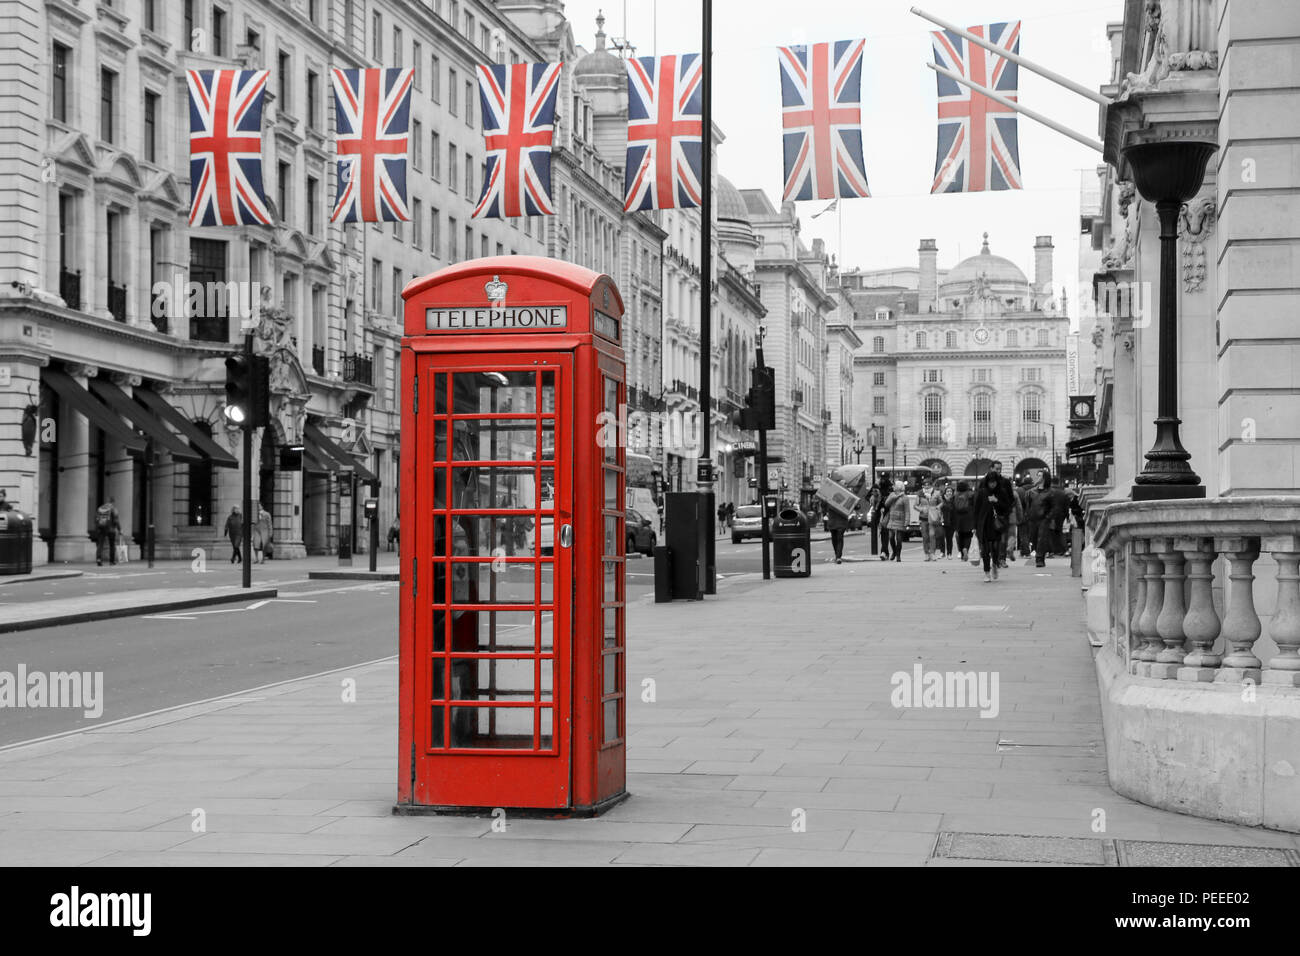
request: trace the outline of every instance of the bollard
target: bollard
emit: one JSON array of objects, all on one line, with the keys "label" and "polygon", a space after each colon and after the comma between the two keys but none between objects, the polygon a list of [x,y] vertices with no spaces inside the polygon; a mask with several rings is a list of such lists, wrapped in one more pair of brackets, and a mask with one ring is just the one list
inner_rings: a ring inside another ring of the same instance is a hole
[{"label": "bollard", "polygon": [[1071,532],[1070,568],[1072,577],[1082,577],[1082,562],[1083,528],[1073,527]]}]

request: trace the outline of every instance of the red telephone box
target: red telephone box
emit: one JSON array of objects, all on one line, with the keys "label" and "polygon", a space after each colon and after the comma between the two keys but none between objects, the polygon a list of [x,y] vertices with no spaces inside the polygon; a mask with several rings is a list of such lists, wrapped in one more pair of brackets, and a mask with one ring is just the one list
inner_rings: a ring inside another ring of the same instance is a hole
[{"label": "red telephone box", "polygon": [[470,260],[412,282],[405,288],[405,334],[402,342],[400,697],[398,812],[511,808],[578,814],[598,813],[625,797],[624,449],[609,427],[625,398],[625,358],[620,343],[623,303],[612,278],[554,259],[512,256]]}]

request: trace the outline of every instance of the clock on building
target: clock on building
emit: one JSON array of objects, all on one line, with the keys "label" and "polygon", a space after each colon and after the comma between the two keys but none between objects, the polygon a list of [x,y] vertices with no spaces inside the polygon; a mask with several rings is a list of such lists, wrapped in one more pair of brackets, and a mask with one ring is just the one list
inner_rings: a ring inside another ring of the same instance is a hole
[{"label": "clock on building", "polygon": [[986,344],[990,338],[990,333],[988,329],[982,325],[975,330],[973,334],[976,342],[981,345]]},{"label": "clock on building", "polygon": [[1071,396],[1071,424],[1082,425],[1092,424],[1095,416],[1095,396]]}]

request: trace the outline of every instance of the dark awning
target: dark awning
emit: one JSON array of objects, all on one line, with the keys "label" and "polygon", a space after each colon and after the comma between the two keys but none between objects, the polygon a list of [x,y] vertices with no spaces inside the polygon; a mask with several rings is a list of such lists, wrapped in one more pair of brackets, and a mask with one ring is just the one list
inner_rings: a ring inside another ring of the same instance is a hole
[{"label": "dark awning", "polygon": [[319,446],[314,443],[310,437],[304,434],[303,460],[303,471],[320,474],[333,474],[339,470],[339,465],[322,450]]},{"label": "dark awning", "polygon": [[139,403],[132,401],[121,389],[109,382],[97,378],[89,380],[89,390],[121,416],[133,423],[135,427],[150,437],[164,450],[170,453],[174,460],[188,462],[202,462],[202,456],[176,437],[162,422]]},{"label": "dark awning", "polygon": [[93,396],[64,371],[53,368],[45,368],[41,373],[42,381],[56,392],[61,399],[86,418],[91,424],[122,443],[129,454],[143,455],[146,442],[111,409]]},{"label": "dark awning", "polygon": [[220,467],[238,467],[238,460],[231,454],[220,447],[211,437],[177,410],[160,395],[148,388],[138,388],[133,391],[136,401],[144,405],[158,417],[178,430],[194,449],[207,458],[214,465]]},{"label": "dark awning", "polygon": [[1113,450],[1113,430],[1091,436],[1066,442],[1066,449],[1067,457],[1079,457],[1092,454],[1109,452]]},{"label": "dark awning", "polygon": [[[304,428],[304,437],[313,444],[327,457],[332,458],[342,470],[352,471],[358,479],[367,482],[378,481],[377,476],[362,462],[331,439],[324,435],[314,423],[308,421]],[[322,457],[314,448],[311,453],[318,458]]]}]

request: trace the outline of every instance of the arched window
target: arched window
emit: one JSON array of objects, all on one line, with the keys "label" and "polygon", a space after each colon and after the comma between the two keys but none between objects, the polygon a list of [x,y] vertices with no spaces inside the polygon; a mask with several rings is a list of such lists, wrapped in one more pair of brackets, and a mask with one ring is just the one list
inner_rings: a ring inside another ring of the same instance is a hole
[{"label": "arched window", "polygon": [[1013,348],[1018,347],[1018,334],[1017,330],[1008,330],[1006,333],[1006,346],[1009,348]]},{"label": "arched window", "polygon": [[955,331],[950,330],[945,333],[945,348],[949,349],[953,349],[957,347],[957,336]]},{"label": "arched window", "polygon": [[885,341],[883,336],[877,336],[873,338],[873,353],[883,353],[885,350]]},{"label": "arched window", "polygon": [[922,331],[918,331],[915,335],[915,347],[918,349],[923,349],[927,348],[927,338],[926,333]]},{"label": "arched window", "polygon": [[981,390],[974,393],[972,397],[972,417],[971,428],[972,440],[977,444],[995,444],[995,439],[993,429],[993,393],[986,390]]},{"label": "arched window", "polygon": [[943,440],[944,395],[937,391],[931,391],[924,394],[923,399],[923,424],[922,433],[924,442],[933,444]]},{"label": "arched window", "polygon": [[1045,441],[1043,428],[1041,423],[1042,393],[1037,390],[1029,390],[1022,393],[1021,398],[1021,442],[1028,444],[1040,444]]}]

